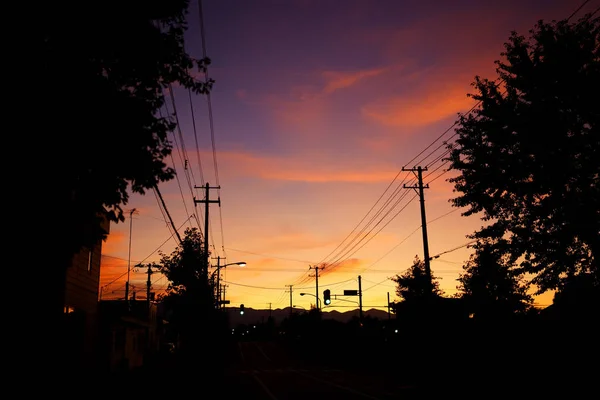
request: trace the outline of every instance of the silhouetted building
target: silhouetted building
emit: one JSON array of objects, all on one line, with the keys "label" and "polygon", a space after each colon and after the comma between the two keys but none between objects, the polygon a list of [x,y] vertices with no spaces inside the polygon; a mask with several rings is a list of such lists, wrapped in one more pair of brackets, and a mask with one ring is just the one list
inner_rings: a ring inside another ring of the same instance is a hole
[{"label": "silhouetted building", "polygon": [[[66,272],[66,278],[64,302],[64,313],[66,325],[65,333],[67,336],[63,342],[66,347],[63,354],[67,357],[68,364],[76,371],[94,368],[96,364],[97,348],[98,316],[98,296],[100,277],[100,270],[102,247],[102,241],[98,241],[92,248],[84,248],[72,258],[72,262]],[[102,227],[109,233],[109,221],[104,218]]]},{"label": "silhouetted building", "polygon": [[157,304],[146,300],[101,300],[100,305],[100,366],[102,372],[123,372],[141,367],[152,360],[158,353],[162,331],[162,320],[159,316]]}]

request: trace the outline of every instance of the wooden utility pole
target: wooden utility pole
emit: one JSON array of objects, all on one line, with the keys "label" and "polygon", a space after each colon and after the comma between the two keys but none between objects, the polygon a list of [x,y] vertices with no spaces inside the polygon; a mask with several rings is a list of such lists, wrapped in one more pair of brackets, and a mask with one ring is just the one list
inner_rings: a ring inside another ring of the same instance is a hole
[{"label": "wooden utility pole", "polygon": [[390,295],[388,291],[387,294],[387,302],[388,316],[388,320],[391,319],[391,315],[390,310],[391,307],[390,302]]},{"label": "wooden utility pole", "polygon": [[225,308],[226,290],[227,285],[221,285],[221,287],[222,303],[221,308]]},{"label": "wooden utility pole", "polygon": [[148,308],[150,308],[151,296],[151,276],[152,274],[151,265],[148,265],[147,270],[147,279],[146,292]]},{"label": "wooden utility pole", "polygon": [[195,186],[195,188],[205,188],[205,196],[203,200],[194,199],[195,204],[199,203],[203,203],[205,206],[205,213],[204,236],[204,249],[206,260],[206,268],[204,272],[207,274],[208,272],[208,266],[209,232],[209,203],[218,203],[220,207],[220,197],[216,200],[209,200],[209,189],[220,189],[220,186],[214,187],[210,187],[208,181],[204,187],[200,186],[201,187]]},{"label": "wooden utility pole", "polygon": [[285,285],[289,287],[290,301],[290,318],[293,314],[293,294],[292,296],[293,290],[292,291],[293,285],[289,284],[291,285]]},{"label": "wooden utility pole", "polygon": [[362,324],[363,319],[363,315],[362,298],[362,290],[361,277],[359,274],[358,279],[358,285],[359,305],[359,319]]},{"label": "wooden utility pole", "polygon": [[313,269],[315,270],[316,288],[316,294],[315,292],[316,298],[316,309],[318,310],[320,309],[319,304],[319,295],[318,280],[318,276],[319,270],[322,270],[323,268],[324,267],[314,266],[309,266],[309,269]]},{"label": "wooden utility pole", "polygon": [[409,169],[402,168],[403,171],[408,171],[417,172],[418,185],[408,186],[404,183],[404,188],[414,189],[416,192],[417,188],[420,199],[421,216],[422,226],[424,256],[424,260],[425,272],[428,279],[429,293],[433,293],[433,285],[430,266],[430,260],[428,244],[428,239],[426,217],[425,209],[424,190],[425,188],[429,188],[428,184],[423,186],[422,171],[427,171],[427,167],[424,168],[420,167]]},{"label": "wooden utility pole", "polygon": [[[220,261],[220,256],[216,256],[217,262],[216,272],[217,276],[217,281],[215,285],[215,289],[216,291],[215,296],[217,300],[217,308],[221,308],[221,303],[222,297],[221,299],[220,272],[220,268],[221,270]],[[213,259],[215,259],[214,256]]]},{"label": "wooden utility pole", "polygon": [[130,283],[130,272],[131,252],[132,230],[132,220],[133,220],[132,216],[136,210],[134,207],[130,212],[130,220],[129,241],[129,247],[127,271],[127,280],[125,286],[125,299],[126,303],[129,299]]}]

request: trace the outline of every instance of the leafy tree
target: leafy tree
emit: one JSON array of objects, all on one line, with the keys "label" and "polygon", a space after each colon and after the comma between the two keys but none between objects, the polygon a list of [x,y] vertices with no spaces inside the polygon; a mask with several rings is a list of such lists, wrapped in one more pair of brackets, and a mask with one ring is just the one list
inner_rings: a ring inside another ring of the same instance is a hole
[{"label": "leafy tree", "polygon": [[560,318],[564,318],[573,320],[586,321],[593,325],[596,323],[594,319],[589,317],[600,310],[600,282],[598,282],[596,277],[589,274],[580,274],[564,280],[559,288],[556,292],[553,299],[553,308]]},{"label": "leafy tree", "polygon": [[64,273],[74,254],[105,239],[107,232],[100,227],[99,219],[105,217],[115,224],[124,221],[123,206],[128,203],[130,193],[143,193],[174,177],[175,171],[164,162],[173,150],[167,134],[176,127],[174,117],[161,111],[173,86],[182,87],[198,94],[208,93],[213,83],[202,78],[209,59],[194,59],[184,48],[184,33],[186,29],[187,0],[152,1],[124,1],[108,0],[101,4],[93,2],[78,3],[75,11],[70,3],[44,3],[32,8],[31,41],[28,52],[35,55],[35,91],[32,96],[38,106],[27,126],[35,135],[37,152],[33,158],[37,166],[37,190],[46,190],[45,204],[51,223],[60,227],[60,234],[46,235],[44,243],[53,256],[53,261],[46,270],[55,294],[51,303],[62,314],[64,290]]},{"label": "leafy tree", "polygon": [[203,304],[211,307],[215,306],[212,294],[212,285],[208,278],[208,256],[204,250],[202,236],[198,228],[187,228],[181,243],[170,255],[160,252],[161,260],[157,266],[161,273],[165,275],[169,282],[166,293],[188,298],[199,304]]},{"label": "leafy tree", "polygon": [[505,317],[519,313],[523,313],[530,309],[533,299],[528,293],[528,285],[510,263],[510,258],[501,249],[490,242],[480,242],[474,246],[476,250],[464,267],[464,271],[458,279],[459,283],[459,297],[465,300],[469,308],[474,314],[475,318],[488,319],[493,319]]},{"label": "leafy tree", "polygon": [[450,168],[460,172],[459,176],[450,179],[459,195],[451,201],[455,206],[468,208],[464,215],[480,213],[489,224],[473,234],[473,239],[506,239],[506,250],[523,271],[532,274],[539,293],[558,288],[563,280],[575,275],[586,273],[599,277],[598,258],[600,251],[600,96],[600,20],[589,16],[576,23],[564,21],[548,23],[541,21],[530,31],[530,39],[513,32],[505,46],[504,61],[497,61],[498,79],[494,81],[476,77],[474,84],[477,93],[471,96],[482,103],[470,115],[460,117],[456,142],[450,145]]},{"label": "leafy tree", "polygon": [[169,311],[171,323],[181,336],[183,342],[183,346],[192,351],[198,349],[202,338],[213,337],[218,333],[216,322],[217,315],[214,294],[214,287],[207,274],[208,256],[204,251],[202,236],[197,228],[187,228],[179,246],[169,255],[162,253],[160,263],[154,266],[165,275],[169,282],[165,295],[158,297]]},{"label": "leafy tree", "polygon": [[402,300],[409,302],[422,301],[431,298],[431,294],[434,297],[439,297],[443,295],[443,291],[439,290],[439,282],[437,277],[431,276],[431,285],[425,270],[425,263],[416,256],[413,262],[413,265],[402,274],[390,279],[397,284],[396,293]]}]

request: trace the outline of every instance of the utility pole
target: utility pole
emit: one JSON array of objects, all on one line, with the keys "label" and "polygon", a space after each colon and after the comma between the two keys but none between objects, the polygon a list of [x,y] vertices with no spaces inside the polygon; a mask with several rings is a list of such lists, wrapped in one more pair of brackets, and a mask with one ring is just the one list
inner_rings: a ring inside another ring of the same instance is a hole
[{"label": "utility pole", "polygon": [[316,309],[319,310],[319,297],[318,280],[318,276],[319,270],[322,270],[323,268],[324,267],[314,266],[309,266],[309,270],[312,269],[316,270],[315,271],[316,287]]},{"label": "utility pole", "polygon": [[418,185],[414,186],[408,186],[404,183],[404,188],[408,188],[417,190],[420,198],[420,203],[422,227],[424,258],[425,272],[428,279],[429,291],[430,295],[433,291],[432,278],[431,274],[428,241],[424,194],[424,189],[429,188],[429,184],[423,186],[422,171],[427,171],[427,167],[424,168],[420,167],[409,169],[402,168],[403,171],[408,171],[417,172]]},{"label": "utility pole", "polygon": [[127,275],[127,279],[125,287],[125,301],[129,301],[130,276],[130,272],[131,252],[132,228],[132,217],[133,213],[137,210],[134,208],[130,210],[130,222],[129,243],[129,251],[128,258]]},{"label": "utility pole", "polygon": [[[226,287],[228,285],[221,285],[221,290],[222,298],[223,302],[225,299]],[[221,304],[221,308],[224,308],[225,306],[225,304],[223,303]]]},{"label": "utility pole", "polygon": [[392,319],[391,318],[390,305],[390,295],[388,291],[387,294],[387,302],[388,316],[388,320]]},{"label": "utility pole", "polygon": [[361,277],[359,274],[358,278],[358,282],[359,306],[359,319],[361,322],[362,324],[363,316],[362,297],[362,290]]},{"label": "utility pole", "polygon": [[[217,277],[217,281],[215,286],[216,292],[217,304],[217,308],[221,308],[221,293],[220,288],[221,290],[220,281],[220,256],[216,256],[217,262],[217,271],[216,269]],[[214,256],[213,259],[215,259]]]},{"label": "utility pole", "polygon": [[151,288],[151,276],[152,274],[151,265],[148,265],[147,270],[147,280],[146,291],[148,308],[150,308]]},{"label": "utility pole", "polygon": [[[209,203],[218,203],[220,207],[220,197],[216,200],[209,200],[209,189],[220,189],[220,186],[214,187],[210,187],[208,182],[204,185],[205,191],[205,195],[204,200],[198,200],[194,199],[195,204],[199,203],[203,203],[205,206],[205,213],[204,236],[204,247],[205,257],[207,257],[206,263],[207,267],[205,273],[208,274],[208,264],[209,232],[208,234],[209,228]],[[203,188],[201,187],[195,186],[195,188]]]},{"label": "utility pole", "polygon": [[290,301],[290,318],[293,314],[293,294],[292,296],[293,290],[292,291],[293,285],[289,284],[291,285],[285,285],[289,287]]},{"label": "utility pole", "polygon": [[269,319],[271,319],[272,315],[272,303],[269,303]]}]

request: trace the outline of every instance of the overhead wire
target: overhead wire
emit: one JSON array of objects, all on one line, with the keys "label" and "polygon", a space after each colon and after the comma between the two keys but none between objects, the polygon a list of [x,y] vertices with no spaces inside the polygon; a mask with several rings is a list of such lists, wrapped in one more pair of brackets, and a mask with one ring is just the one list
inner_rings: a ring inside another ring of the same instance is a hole
[{"label": "overhead wire", "polygon": [[[430,171],[424,178],[426,179],[449,162],[449,160],[444,160],[444,158],[454,149],[454,143],[448,144],[448,140],[445,140],[421,159],[418,158],[425,153],[429,149],[433,146],[451,131],[460,121],[460,117],[449,127],[445,130],[428,145],[415,156],[406,163],[404,167],[411,164],[418,159],[415,165],[421,164],[422,163],[432,156],[443,147],[446,147],[445,151],[438,155],[426,165],[426,169],[438,162],[443,160],[445,161],[432,171]],[[473,104],[470,109],[461,115],[463,117],[469,114],[482,104],[481,100]],[[427,184],[431,183],[449,171],[448,168],[433,178],[428,180]],[[567,20],[571,18],[589,2],[588,0],[579,7],[569,16]],[[494,81],[496,87],[502,84],[503,80],[499,78]],[[455,137],[458,133],[455,131],[450,137],[449,139]],[[335,265],[339,265],[340,262],[338,258]],[[392,184],[396,179],[398,175],[392,180]],[[356,226],[351,233],[355,231],[358,228]],[[391,185],[391,183],[386,190],[387,191]],[[381,198],[373,205],[378,203]],[[366,215],[359,224],[365,219]],[[339,248],[340,244],[336,249]],[[370,211],[374,208],[372,207]]]},{"label": "overhead wire", "polygon": [[[211,93],[208,91],[205,96],[206,96],[208,112],[208,117],[211,141],[213,158],[213,165],[219,199],[221,198],[219,171],[218,167],[215,134],[214,121],[212,107]],[[204,22],[204,17],[203,13],[202,0],[198,0],[198,14],[202,54],[204,59],[208,59],[207,55],[206,36]],[[224,258],[226,258],[222,210],[221,204],[219,204],[219,217],[221,236],[221,249]],[[209,84],[210,80],[208,73],[208,65],[204,71],[205,83]]]},{"label": "overhead wire", "polygon": [[[332,255],[356,230],[378,203],[386,192],[396,179],[395,177],[386,190],[370,210],[344,240],[328,255],[324,259],[324,261]],[[454,124],[447,129],[439,136],[419,153],[408,162],[405,165],[405,166],[410,164],[424,153],[449,132],[453,128],[459,123],[458,119]],[[208,117],[211,122],[211,137],[213,140],[213,157],[215,164],[215,172],[217,176],[217,184],[218,182],[218,175],[216,161],[216,154],[214,142],[214,129],[211,116]],[[437,151],[444,146],[448,146],[447,140],[444,142],[423,158],[419,160],[418,164],[426,160],[431,156]],[[452,150],[447,148],[445,152],[438,156],[432,161],[427,164],[427,168],[438,162]],[[338,254],[337,258],[334,258],[335,262],[340,263],[341,258],[348,254],[343,252],[351,244],[347,244],[342,250],[342,257]],[[462,115],[465,115],[473,111],[481,102],[481,100],[471,107],[472,108]],[[203,31],[202,10],[199,3],[199,11],[200,15],[201,25],[201,31]],[[583,3],[569,18],[569,19],[577,13],[583,6],[589,2],[589,0]],[[441,174],[438,175],[434,178],[428,182],[432,182],[437,179],[444,174],[448,172],[448,170],[444,170]],[[431,175],[440,168],[448,162],[446,162],[439,166],[428,174],[427,177]],[[358,240],[362,233],[364,233],[365,227],[363,227],[363,230],[356,235],[354,240]],[[208,95],[209,114],[211,114],[210,98]],[[407,202],[401,210],[402,211],[408,204]],[[379,213],[383,212],[384,206],[379,211]],[[382,223],[383,219],[380,219],[378,224]],[[399,203],[399,200],[395,203],[396,207]],[[204,36],[202,33],[202,40],[204,41]],[[387,215],[389,214],[391,210],[388,210]],[[385,227],[391,220],[383,226]],[[363,240],[368,234],[363,236]],[[205,49],[204,44],[203,41],[203,49]],[[352,250],[357,244],[350,249]],[[455,134],[450,137],[454,137],[456,133]],[[370,220],[373,221],[375,217]],[[223,251],[225,248],[223,244]],[[372,228],[370,232],[375,228]],[[414,200],[414,196],[412,200],[410,201]],[[225,241],[222,239],[223,243]]]},{"label": "overhead wire", "polygon": [[[184,172],[192,198],[193,198],[194,194],[195,179],[192,167],[188,168],[189,164],[189,159],[187,155],[187,151],[185,146],[185,142],[181,127],[180,121],[178,115],[174,92],[173,88],[171,84],[168,85],[168,90],[172,105],[173,109],[173,115],[175,119],[176,126],[176,130],[179,137],[179,144],[180,150],[183,156],[181,156],[183,163],[183,168]],[[183,202],[185,211],[187,216],[191,215],[190,214],[187,207],[187,203],[183,197]],[[168,109],[167,103],[165,101],[165,107]],[[175,139],[175,132],[173,132],[174,137]],[[200,225],[199,221],[196,222]]]},{"label": "overhead wire", "polygon": [[[190,215],[189,214],[187,207],[185,198],[179,177],[179,173],[177,171],[177,167],[172,152],[171,152],[170,156],[173,166],[175,173],[175,177],[179,190],[182,200],[186,214],[186,215]],[[176,148],[180,158],[181,165],[185,167],[187,164],[187,160],[183,157],[179,148],[177,139],[173,131],[172,133],[175,145],[175,149]],[[162,112],[159,110],[161,117],[162,119]],[[169,112],[167,106],[167,114]],[[197,221],[198,225],[199,223],[198,219]],[[188,182],[189,185],[189,179]]]},{"label": "overhead wire", "polygon": [[[138,262],[136,262],[136,265],[142,264],[149,258],[162,248],[169,240],[173,239],[173,236],[175,236],[175,233],[171,233],[171,235],[165,240],[153,251],[147,256],[145,258]],[[126,270],[125,272],[111,281],[101,287],[101,288],[105,288],[111,285],[128,274]],[[121,258],[105,255],[103,253],[102,257],[107,257],[120,259]],[[184,221],[184,222],[178,229],[180,230],[187,222],[188,221]]]},{"label": "overhead wire", "polygon": [[[419,153],[404,165],[406,166],[410,164],[437,142],[441,139],[457,125],[460,121],[460,116],[453,124],[444,131]],[[458,135],[459,134],[455,131],[450,137],[429,153],[414,164],[419,164],[423,162],[441,148],[445,146],[452,146],[448,142],[449,140]],[[566,19],[567,22],[580,11],[582,10],[584,6],[590,2],[590,0],[585,0],[582,4],[573,11]],[[465,117],[471,113],[481,105],[482,101],[478,100],[468,111],[458,114],[462,117]],[[497,87],[505,81],[500,78],[496,78],[494,81]],[[596,14],[600,8],[599,7],[587,16],[586,20]],[[448,150],[444,153],[449,154]]]}]

